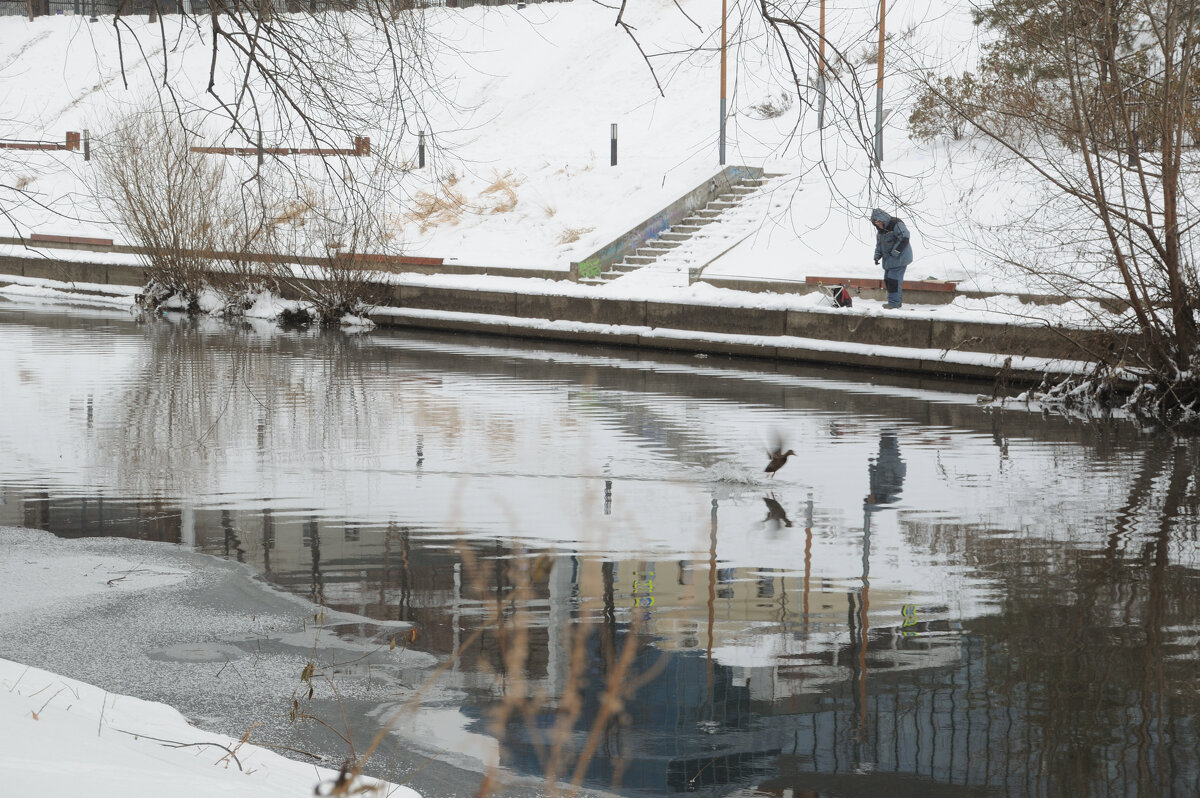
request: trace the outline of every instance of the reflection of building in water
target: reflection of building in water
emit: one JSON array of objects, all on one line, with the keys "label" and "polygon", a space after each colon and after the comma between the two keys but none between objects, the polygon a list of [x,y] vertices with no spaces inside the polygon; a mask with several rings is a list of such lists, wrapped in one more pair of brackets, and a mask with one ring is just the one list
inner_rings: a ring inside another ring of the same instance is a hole
[{"label": "reflection of building in water", "polygon": [[[989,789],[1000,794],[1191,795],[1200,769],[1199,701],[1194,687],[1195,605],[1200,589],[1192,571],[1168,566],[1166,538],[1143,541],[1144,555],[1080,557],[1070,548],[1042,558],[987,558],[1002,589],[1002,611],[957,627],[944,608],[907,605],[906,596],[860,583],[722,566],[719,561],[604,561],[520,550],[508,542],[448,538],[416,526],[344,523],[303,512],[180,509],[153,502],[113,502],[97,497],[50,500],[44,491],[0,492],[0,523],[25,524],[64,535],[109,534],[196,544],[201,550],[254,564],[273,582],[336,609],[416,625],[416,647],[444,658],[463,646],[462,658],[440,678],[445,688],[462,691],[464,720],[477,733],[492,734],[490,711],[504,690],[504,637],[485,624],[524,579],[530,580],[528,654],[522,663],[530,690],[550,697],[529,723],[514,719],[506,730],[504,763],[518,770],[540,775],[542,735],[560,716],[563,692],[578,683],[583,709],[570,740],[578,751],[603,700],[604,677],[612,673],[613,653],[631,641],[639,645],[630,680],[645,680],[625,705],[623,722],[607,727],[588,770],[590,785],[605,788],[618,775],[626,790],[655,795],[706,787],[718,795],[746,787],[766,795],[804,794],[875,795],[897,791],[886,774],[901,774],[917,795],[940,787]],[[910,533],[969,547],[976,555],[1013,540],[973,539],[964,528],[912,526]],[[587,679],[572,678],[567,629],[587,629]],[[1103,653],[1075,642],[1097,637],[1121,641]]]}]

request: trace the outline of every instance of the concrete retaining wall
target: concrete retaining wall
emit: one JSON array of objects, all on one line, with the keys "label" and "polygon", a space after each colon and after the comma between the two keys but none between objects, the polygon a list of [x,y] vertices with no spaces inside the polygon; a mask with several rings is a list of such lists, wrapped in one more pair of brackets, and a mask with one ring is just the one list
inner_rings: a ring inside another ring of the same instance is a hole
[{"label": "concrete retaining wall", "polygon": [[[918,318],[901,311],[891,315],[867,315],[835,309],[771,310],[596,297],[561,296],[426,286],[399,285],[390,287],[390,307],[477,315],[481,318],[428,318],[380,313],[374,319],[382,325],[473,332],[612,345],[688,351],[970,377],[995,376],[995,367],[949,363],[939,358],[943,351],[1021,355],[1051,359],[1086,360],[1088,351],[1102,352],[1114,347],[1138,347],[1136,338],[1117,338],[1101,332],[1064,330],[1043,326],[1029,326]],[[5,274],[72,282],[140,286],[146,281],[141,267],[0,256],[0,285]],[[703,338],[647,336],[636,331],[613,332],[542,328],[522,323],[521,319],[559,321],[727,335],[762,336],[756,343],[726,342]],[[815,341],[846,342],[871,347],[900,347],[930,351],[929,359],[831,351],[823,345],[778,339],[784,336]],[[1040,379],[1040,374],[1028,373],[1013,378]]]},{"label": "concrete retaining wall", "polygon": [[0,275],[11,275],[60,281],[128,286],[141,286],[146,283],[145,271],[142,267],[75,261],[61,261],[42,258],[27,258],[0,255]]},{"label": "concrete retaining wall", "polygon": [[[415,258],[408,262],[401,255],[388,262],[364,259],[359,262],[362,269],[392,273],[488,275],[557,280],[571,280],[571,273],[567,270],[530,267],[476,266],[468,264],[420,262],[437,260],[428,258]],[[84,240],[76,241],[68,240],[26,239],[0,236],[0,244],[25,247],[35,251],[52,250],[70,250],[135,255],[142,255],[146,250],[141,247],[117,244],[104,245]],[[247,262],[269,263],[278,259],[274,256],[262,254],[244,253],[237,256]],[[324,266],[325,258],[294,256],[287,259],[291,263],[315,266]]]}]

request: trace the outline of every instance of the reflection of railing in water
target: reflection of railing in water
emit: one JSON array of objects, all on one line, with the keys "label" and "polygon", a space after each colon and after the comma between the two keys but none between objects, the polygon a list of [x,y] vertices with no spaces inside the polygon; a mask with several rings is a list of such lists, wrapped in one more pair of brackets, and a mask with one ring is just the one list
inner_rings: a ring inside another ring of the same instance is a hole
[{"label": "reflection of railing in water", "polygon": [[[1035,686],[1017,684],[1000,691],[990,680],[989,660],[998,654],[978,637],[962,639],[962,660],[948,667],[874,676],[865,708],[858,705],[851,682],[781,702],[758,702],[753,681],[743,686],[732,668],[717,664],[712,701],[705,700],[702,654],[666,654],[672,660],[627,708],[629,724],[610,737],[588,769],[590,783],[601,785],[618,772],[623,787],[660,794],[693,790],[700,786],[757,787],[766,794],[827,788],[867,777],[883,792],[891,775],[1012,795],[1052,794],[1101,796],[1193,794],[1200,762],[1200,737],[1194,719],[1186,712],[1162,717],[1151,752],[1143,750],[1134,733],[1142,717],[1138,707],[1126,706],[1117,726],[1108,726],[1100,717],[1093,728],[1078,729],[1072,740],[1057,739],[1046,716],[1055,710]],[[513,721],[506,731],[506,765],[537,774],[539,745],[532,727]],[[589,684],[585,704],[599,700],[599,689]],[[1156,770],[1148,776],[1139,765],[1154,760]],[[858,720],[863,709],[868,722],[864,729]],[[1067,742],[1085,745],[1072,753]]]}]

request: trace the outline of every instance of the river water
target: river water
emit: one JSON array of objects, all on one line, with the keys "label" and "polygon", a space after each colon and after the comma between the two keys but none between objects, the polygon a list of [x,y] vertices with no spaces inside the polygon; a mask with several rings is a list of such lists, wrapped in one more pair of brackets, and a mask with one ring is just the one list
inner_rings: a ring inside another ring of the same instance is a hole
[{"label": "river water", "polygon": [[[134,319],[120,312],[0,303],[0,525],[40,528],[66,539],[117,537],[174,543],[260,586],[199,590],[189,599],[197,615],[236,605],[258,617],[289,593],[316,609],[301,630],[258,631],[255,645],[301,664],[315,658],[323,690],[338,684],[339,694],[254,707],[266,738],[337,756],[332,716],[366,740],[389,722],[392,758],[374,772],[406,778],[427,795],[475,792],[470,775],[423,782],[430,760],[477,774],[492,765],[510,779],[509,794],[539,794],[544,774],[580,778],[587,789],[634,796],[693,791],[714,795],[1200,795],[1198,441],[1115,421],[1088,423],[977,404],[984,386],[736,360],[377,330],[366,334],[294,332],[208,320]],[[154,682],[155,666],[138,689],[239,737],[252,690],[218,705],[198,688]],[[95,679],[101,665],[33,632],[0,637],[0,655]],[[87,619],[91,641],[151,662],[189,660],[173,647],[144,651],[133,640],[141,608]],[[194,630],[186,640],[210,662],[232,662],[247,651],[246,637]],[[762,472],[775,439],[798,452],[773,478]],[[309,654],[295,637],[316,629],[327,635]]]}]

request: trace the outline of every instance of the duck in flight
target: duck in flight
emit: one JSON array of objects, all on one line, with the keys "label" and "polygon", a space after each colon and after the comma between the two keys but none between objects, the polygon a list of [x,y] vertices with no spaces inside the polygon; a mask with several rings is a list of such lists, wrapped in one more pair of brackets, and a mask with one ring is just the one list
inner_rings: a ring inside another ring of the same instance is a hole
[{"label": "duck in flight", "polygon": [[772,478],[774,477],[776,472],[786,463],[789,456],[795,455],[794,450],[788,449],[786,452],[782,450],[782,444],[773,451],[768,450],[769,457],[769,461],[763,472],[769,473]]}]

